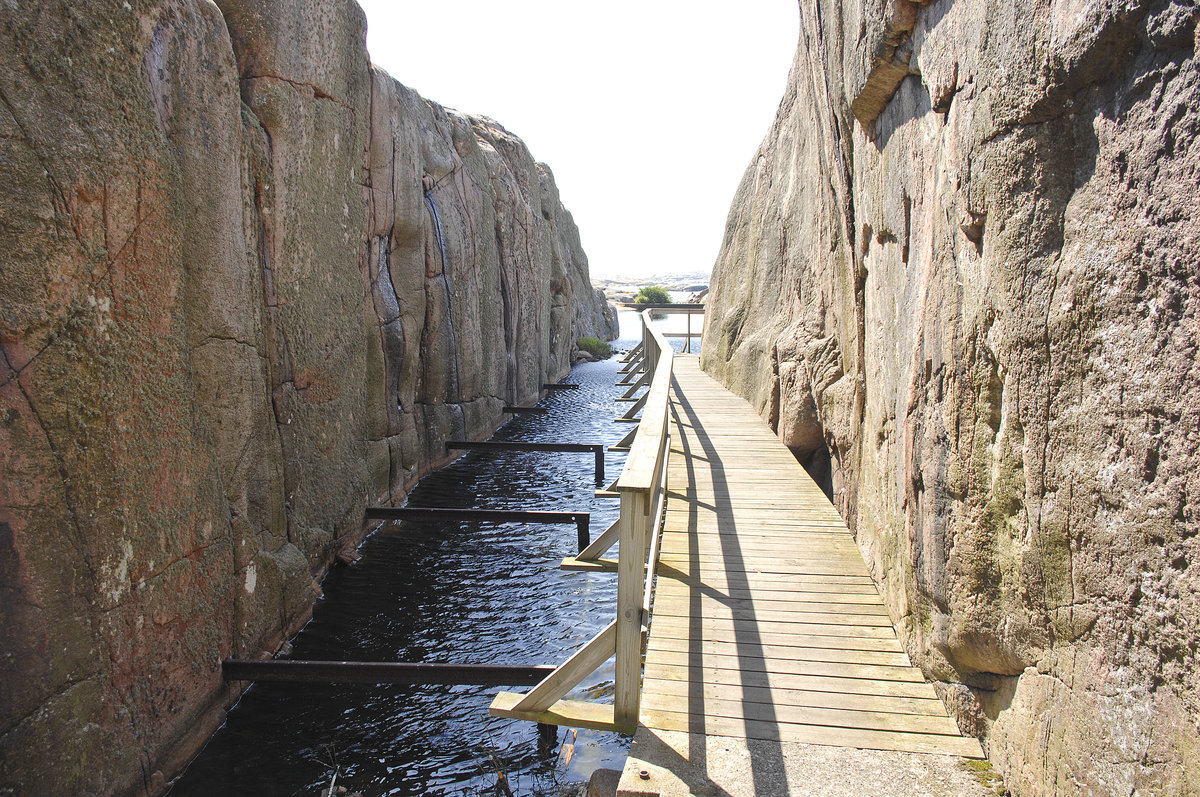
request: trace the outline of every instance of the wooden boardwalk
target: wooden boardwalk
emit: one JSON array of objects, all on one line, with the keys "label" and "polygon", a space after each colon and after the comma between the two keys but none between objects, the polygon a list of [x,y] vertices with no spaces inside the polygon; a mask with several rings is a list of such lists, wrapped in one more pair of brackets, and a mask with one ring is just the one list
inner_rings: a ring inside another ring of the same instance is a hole
[{"label": "wooden boardwalk", "polygon": [[897,638],[882,601],[844,522],[818,487],[750,406],[700,371],[695,357],[678,357],[672,397],[674,424],[668,475],[668,500],[645,665],[638,734],[621,786],[628,793],[658,793],[651,790],[629,791],[630,767],[671,767],[671,762],[638,757],[648,735],[679,731],[695,738],[715,736],[982,758],[979,741],[963,736],[920,671],[913,667]]}]

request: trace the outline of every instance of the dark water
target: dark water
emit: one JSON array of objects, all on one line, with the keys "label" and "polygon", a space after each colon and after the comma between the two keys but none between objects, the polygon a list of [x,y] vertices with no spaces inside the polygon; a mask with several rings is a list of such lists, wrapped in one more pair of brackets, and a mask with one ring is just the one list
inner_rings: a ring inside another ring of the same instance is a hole
[{"label": "dark water", "polygon": [[[493,795],[501,772],[515,795],[563,794],[599,767],[621,768],[629,741],[614,733],[579,730],[570,765],[559,762],[560,744],[540,747],[534,723],[489,717],[486,710],[498,687],[467,686],[307,685],[262,683],[247,691],[222,727],[170,791],[172,797],[196,795],[320,795],[336,772],[337,784],[364,795]],[[293,659],[520,664],[559,664],[615,617],[616,575],[560,571],[560,559],[576,552],[575,525],[500,524],[479,522],[407,521],[384,524],[362,544],[358,563],[335,566],[326,577],[313,619],[293,641]],[[532,453],[472,453],[422,480],[408,501],[413,506],[590,511],[593,538],[617,518],[618,502],[596,497],[592,454]],[[545,416],[519,416],[500,429],[492,439],[615,443],[630,427],[611,421],[629,405],[615,403],[617,361],[578,365],[567,379],[582,388],[550,394],[541,404],[551,411]],[[610,660],[567,697],[612,702],[613,666]],[[619,474],[625,454],[607,453],[608,480]],[[572,732],[560,728],[559,743]]]}]

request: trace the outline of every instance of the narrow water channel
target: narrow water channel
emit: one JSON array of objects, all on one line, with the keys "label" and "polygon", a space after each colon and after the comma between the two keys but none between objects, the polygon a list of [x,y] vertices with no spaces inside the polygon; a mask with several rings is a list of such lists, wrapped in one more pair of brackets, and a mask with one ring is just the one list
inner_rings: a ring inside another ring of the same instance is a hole
[{"label": "narrow water channel", "polygon": [[[426,685],[418,686],[309,685],[261,683],[249,689],[212,739],[170,790],[172,797],[208,797],[215,794],[320,795],[332,782],[362,796],[505,794],[497,785],[501,775],[514,795],[576,794],[596,767],[622,767],[629,740],[614,733],[560,729],[557,745],[541,746],[533,723],[489,717],[486,710],[498,687]],[[560,571],[560,559],[576,552],[575,526],[429,521],[384,524],[363,543],[357,563],[335,566],[326,578],[312,620],[292,642],[293,659],[518,664],[559,664],[615,617],[616,575]],[[593,538],[617,518],[617,500],[594,497],[594,464],[591,454],[533,453],[473,453],[424,478],[409,496],[410,506],[590,511]],[[629,405],[616,403],[617,360],[578,365],[567,378],[581,389],[551,393],[541,404],[549,414],[518,416],[497,431],[493,439],[614,444],[630,427],[612,422]],[[567,698],[612,702],[613,666],[611,660]],[[625,455],[609,451],[605,462],[609,480],[619,474]],[[637,334],[636,318],[622,312],[622,337]],[[563,740],[574,742],[574,755],[566,765],[560,755]]]}]

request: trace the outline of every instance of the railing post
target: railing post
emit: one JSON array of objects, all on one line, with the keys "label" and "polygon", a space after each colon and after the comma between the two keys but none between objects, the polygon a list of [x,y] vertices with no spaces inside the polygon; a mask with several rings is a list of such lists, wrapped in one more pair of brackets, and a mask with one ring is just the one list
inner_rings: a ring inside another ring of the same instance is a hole
[{"label": "railing post", "polygon": [[581,514],[576,516],[578,552],[582,552],[590,543],[590,513],[586,514]]},{"label": "railing post", "polygon": [[647,513],[647,495],[645,491],[638,489],[621,491],[616,654],[614,723],[625,732],[631,732],[637,727],[641,679],[642,633],[642,610],[645,568]]},{"label": "railing post", "polygon": [[651,334],[649,326],[648,315],[649,311],[644,311],[642,318],[643,358],[643,373],[649,374],[653,374],[657,364],[658,354],[656,346]]}]

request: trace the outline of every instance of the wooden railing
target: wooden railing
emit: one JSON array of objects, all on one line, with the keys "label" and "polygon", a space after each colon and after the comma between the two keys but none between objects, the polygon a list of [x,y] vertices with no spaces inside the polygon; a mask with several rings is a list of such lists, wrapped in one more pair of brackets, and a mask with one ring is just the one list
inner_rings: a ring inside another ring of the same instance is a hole
[{"label": "wooden railing", "polygon": [[[490,714],[548,724],[633,732],[637,725],[641,684],[641,663],[655,567],[657,562],[660,524],[665,503],[667,460],[669,445],[668,407],[674,352],[663,335],[652,327],[649,310],[642,313],[643,340],[627,357],[622,384],[634,385],[623,398],[629,398],[640,386],[650,388],[619,420],[637,421],[637,426],[613,449],[628,446],[628,456],[621,475],[610,488],[620,496],[620,518],[575,557],[564,560],[563,568],[583,570],[616,570],[618,581],[617,618],[526,694],[500,692],[491,704]],[[614,705],[564,700],[564,696],[615,654],[616,660]],[[601,558],[614,544],[619,544],[618,560]],[[633,416],[638,410],[643,410],[640,419]]]},{"label": "wooden railing", "polygon": [[667,335],[668,338],[685,338],[683,353],[692,353],[692,340],[702,338],[703,334],[699,332],[692,332],[692,315],[704,316],[706,305],[702,303],[620,303],[616,305],[622,309],[643,311],[644,310],[654,310],[659,317],[670,314],[682,314],[686,316],[687,322],[687,331],[683,333],[672,333]]}]

